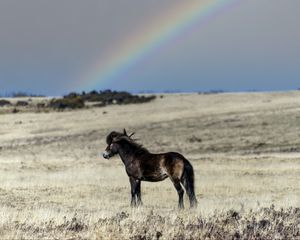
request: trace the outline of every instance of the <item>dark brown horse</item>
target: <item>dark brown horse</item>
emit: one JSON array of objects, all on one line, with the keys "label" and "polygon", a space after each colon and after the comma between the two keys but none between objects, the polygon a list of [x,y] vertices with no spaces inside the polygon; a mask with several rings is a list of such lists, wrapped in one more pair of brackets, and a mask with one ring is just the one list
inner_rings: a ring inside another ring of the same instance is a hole
[{"label": "dark brown horse", "polygon": [[141,197],[141,181],[147,181],[154,182],[161,181],[169,177],[173,183],[177,191],[179,198],[179,208],[184,208],[183,200],[184,190],[185,189],[189,198],[191,207],[195,207],[197,203],[194,190],[194,173],[193,168],[189,161],[180,154],[175,152],[171,152],[159,154],[153,154],[151,153],[141,145],[137,143],[131,138],[132,134],[128,136],[125,129],[123,133],[113,131],[107,136],[106,141],[108,145],[102,156],[107,159],[118,153],[125,166],[126,171],[130,181],[131,187],[131,206],[137,206],[142,204]]}]

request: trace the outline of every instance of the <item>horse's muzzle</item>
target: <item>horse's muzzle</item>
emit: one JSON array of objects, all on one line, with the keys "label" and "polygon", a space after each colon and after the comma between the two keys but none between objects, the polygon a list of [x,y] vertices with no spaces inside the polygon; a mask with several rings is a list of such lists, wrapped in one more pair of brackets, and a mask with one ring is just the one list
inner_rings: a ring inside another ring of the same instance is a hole
[{"label": "horse's muzzle", "polygon": [[106,152],[103,152],[102,156],[104,157],[102,158],[109,159],[110,158],[110,154],[109,153],[105,151]]}]

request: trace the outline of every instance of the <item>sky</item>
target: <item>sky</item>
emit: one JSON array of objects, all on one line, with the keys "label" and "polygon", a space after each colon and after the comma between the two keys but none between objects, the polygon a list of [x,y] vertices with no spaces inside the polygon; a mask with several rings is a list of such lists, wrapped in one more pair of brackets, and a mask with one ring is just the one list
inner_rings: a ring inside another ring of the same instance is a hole
[{"label": "sky", "polygon": [[[274,91],[291,90],[300,88],[300,0],[227,0],[218,0],[224,3],[224,7],[212,8],[209,13],[181,27],[176,16],[168,18],[176,9],[178,16],[190,14],[184,12],[189,10],[188,6],[198,1],[207,4],[216,0],[153,0],[149,1],[133,0],[28,0],[24,1],[14,0],[2,0],[0,4],[0,94],[22,91],[35,94],[60,95],[73,91],[114,89],[135,92],[156,92],[173,91],[186,92],[215,90],[232,91]],[[150,37],[144,44],[143,39],[155,32],[157,39],[152,42]],[[175,33],[163,38],[164,33],[172,28],[176,29]],[[140,50],[144,52],[135,58],[131,57]],[[166,28],[162,27],[167,21]],[[152,48],[146,49],[150,44]],[[109,71],[115,73],[109,75]]]}]

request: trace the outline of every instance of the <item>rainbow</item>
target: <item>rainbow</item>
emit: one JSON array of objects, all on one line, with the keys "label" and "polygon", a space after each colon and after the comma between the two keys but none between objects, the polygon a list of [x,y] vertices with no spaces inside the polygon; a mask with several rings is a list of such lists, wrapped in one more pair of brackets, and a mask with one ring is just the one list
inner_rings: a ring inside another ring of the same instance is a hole
[{"label": "rainbow", "polygon": [[223,12],[231,7],[236,2],[241,0],[183,0],[163,16],[152,21],[145,26],[141,31],[129,38],[124,40],[121,45],[117,47],[112,51],[108,53],[105,57],[101,57],[98,62],[81,77],[73,89],[85,89],[89,90],[95,88],[105,88],[112,84],[115,81],[121,78],[122,80],[126,79],[126,72],[132,68],[138,63],[152,54],[157,51],[166,44],[172,41],[176,41],[180,37],[185,35],[184,33],[193,29],[200,24],[205,24],[212,17]]}]

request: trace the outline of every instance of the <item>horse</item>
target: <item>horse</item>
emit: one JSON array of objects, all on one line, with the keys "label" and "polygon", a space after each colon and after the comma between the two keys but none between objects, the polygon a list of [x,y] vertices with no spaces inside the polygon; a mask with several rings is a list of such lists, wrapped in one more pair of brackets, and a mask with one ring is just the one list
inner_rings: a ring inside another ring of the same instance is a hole
[{"label": "horse", "polygon": [[132,137],[134,133],[128,135],[124,128],[123,133],[119,132],[113,131],[106,137],[107,146],[102,155],[107,160],[118,153],[125,166],[126,172],[129,178],[131,189],[131,207],[137,207],[142,205],[141,192],[141,181],[157,182],[170,178],[179,196],[178,205],[179,209],[184,209],[183,195],[184,197],[184,188],[189,198],[191,208],[198,206],[197,205],[197,201],[194,189],[194,171],[190,162],[182,155],[176,152],[171,152],[156,154],[151,153],[140,144],[137,143]]}]

